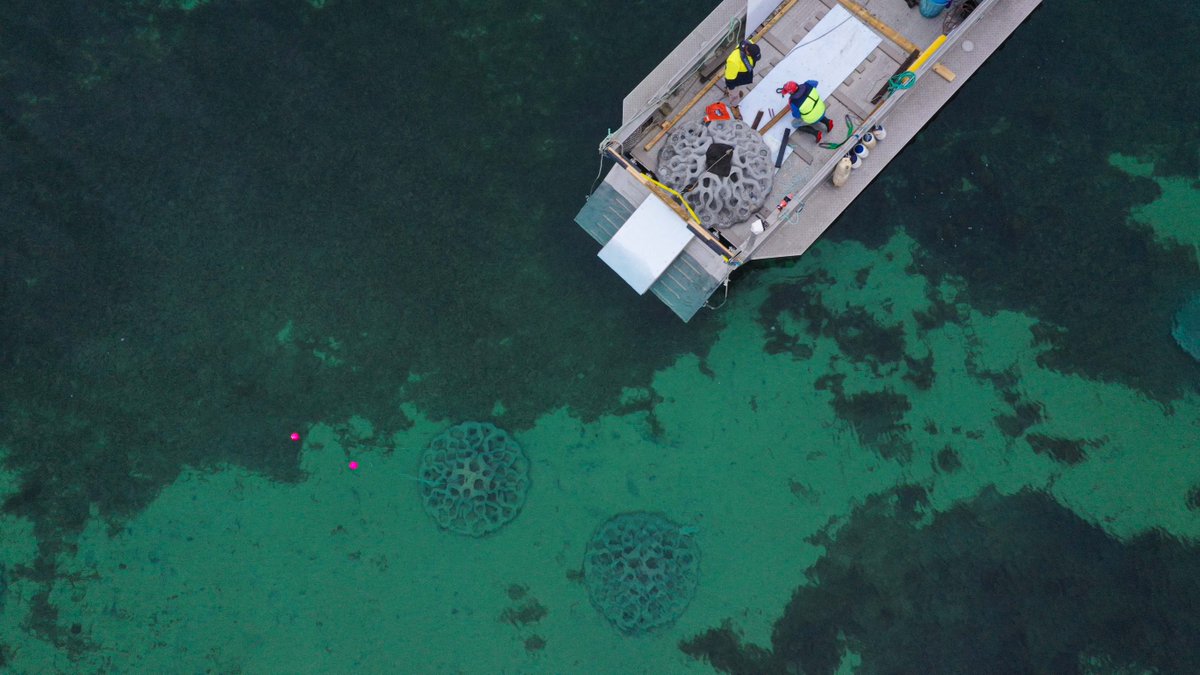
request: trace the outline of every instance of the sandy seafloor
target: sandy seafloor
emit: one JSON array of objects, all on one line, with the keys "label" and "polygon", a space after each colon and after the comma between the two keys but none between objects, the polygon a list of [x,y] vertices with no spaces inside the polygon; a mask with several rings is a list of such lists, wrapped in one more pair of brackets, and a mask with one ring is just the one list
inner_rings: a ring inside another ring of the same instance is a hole
[{"label": "sandy seafloor", "polygon": [[[1093,20],[1089,3],[1061,3],[1022,28],[1024,51],[997,54],[995,68],[1022,69],[1049,106],[1100,130],[1043,129],[1051,118],[1000,109],[987,98],[1007,72],[984,71],[840,222],[880,216],[871,209],[884,200],[898,215],[878,248],[834,233],[797,261],[758,266],[734,282],[728,303],[686,326],[665,328],[661,308],[637,298],[591,258],[592,242],[567,223],[591,168],[602,119],[632,82],[607,79],[580,59],[616,57],[591,29],[607,10],[597,3],[566,11],[532,2],[511,26],[468,2],[420,28],[433,34],[450,24],[456,49],[437,88],[507,75],[547,15],[575,32],[550,78],[515,78],[520,95],[495,101],[504,119],[464,114],[472,129],[499,125],[431,158],[412,151],[403,126],[385,125],[404,66],[355,81],[347,79],[361,64],[406,58],[389,33],[351,57],[377,13],[319,1],[239,30],[248,6],[217,3],[195,15],[134,24],[138,50],[113,37],[85,43],[99,55],[129,50],[128,61],[82,58],[87,77],[5,80],[5,146],[52,159],[29,185],[0,195],[26,211],[30,249],[6,248],[5,447],[0,447],[0,670],[13,673],[684,673],[714,671],[679,643],[726,624],[746,642],[766,647],[795,589],[829,589],[809,573],[873,498],[917,486],[921,526],[984,495],[1045,495],[1130,552],[1131,570],[1152,558],[1139,543],[1159,536],[1180,560],[1200,561],[1200,394],[1170,336],[1169,314],[1128,329],[1109,321],[1113,343],[1166,357],[1095,377],[1055,352],[1055,334],[1079,340],[1082,329],[1061,299],[1004,292],[1044,316],[975,301],[988,294],[956,274],[921,274],[931,254],[913,234],[933,220],[974,251],[1006,251],[992,240],[972,247],[970,228],[1011,226],[980,195],[1000,194],[1025,228],[1013,240],[1049,232],[1055,255],[1071,258],[1074,243],[1056,233],[1095,232],[1096,278],[1084,264],[1037,273],[1061,274],[1094,294],[1077,304],[1101,317],[1119,258],[1101,249],[1129,229],[1172,251],[1183,276],[1200,268],[1200,195],[1187,161],[1164,149],[1163,134],[1194,150],[1195,122],[1150,120],[1143,155],[1122,134],[1130,126],[1059,85],[1067,67],[1029,70],[1034,41],[1067,34],[1048,22]],[[702,576],[694,599],[676,624],[649,636],[623,637],[593,607],[575,573],[595,526],[616,513],[647,510],[696,528]],[[510,430],[532,461],[532,486],[521,514],[493,536],[475,539],[440,531],[423,510],[413,475],[423,447],[470,412]],[[1157,645],[1165,663],[1200,663],[1194,612],[1171,605],[1199,588],[1182,571],[1140,598],[1147,604],[1109,607],[1139,635],[1140,621],[1169,627],[1123,652],[1118,641],[1064,639],[1073,673],[1153,672],[1137,662]],[[309,31],[272,79],[226,82],[238,69],[187,65],[194,50],[216,59],[228,35],[247,44],[291,45],[293,32]],[[879,647],[896,636],[847,623],[841,672],[881,667]],[[1101,49],[1054,52],[1126,76],[1159,58]],[[620,71],[641,73],[679,39],[655,12],[633,26],[658,42]],[[912,549],[848,542],[872,575]],[[954,159],[989,152],[1000,169],[989,181],[960,179]],[[839,603],[921,605],[882,581]],[[268,125],[237,106],[248,92],[287,102]],[[474,182],[463,211],[431,210],[429,195]],[[413,264],[391,248],[455,249],[407,278]],[[1132,290],[1195,293],[1200,280],[1164,276]],[[113,270],[135,290],[92,287],[92,265]],[[39,317],[55,319],[66,348],[41,345]],[[512,179],[506,142],[513,134],[530,150]],[[1185,23],[1130,19],[1131,31],[1188,30]],[[1021,632],[1037,618],[981,620],[989,630]],[[1102,47],[1126,23],[1111,18],[1092,36]],[[954,199],[926,200],[921,171]],[[85,100],[87,115],[59,105],[49,91]],[[466,151],[481,159],[468,174],[446,159]],[[104,118],[112,92],[137,104]],[[418,166],[425,191],[396,191]],[[80,121],[99,111],[118,139]],[[1018,278],[997,259],[981,278]],[[1073,154],[1082,135],[1109,149]],[[1050,588],[1070,572],[1051,570],[1035,582]],[[1030,521],[1030,530],[1050,534],[1061,520]],[[994,531],[1002,555],[1019,533]],[[298,473],[285,438],[299,431]],[[963,561],[959,540],[932,541]],[[139,82],[165,83],[141,104]],[[1115,312],[1141,303],[1112,292]],[[394,235],[399,211],[416,234]],[[77,282],[100,300],[70,298]],[[466,238],[451,228],[463,221],[478,229]],[[1096,193],[1070,193],[1095,176]],[[610,379],[630,374],[618,399]],[[1112,589],[1089,586],[1086,595],[1102,599]],[[404,354],[394,373],[382,355]]]},{"label": "sandy seafloor", "polygon": [[[79,554],[59,561],[69,578],[56,581],[51,597],[63,625],[77,623],[103,648],[75,663],[43,641],[22,640],[9,665],[14,672],[41,672],[49,662],[64,672],[554,672],[711,672],[707,665],[681,654],[677,642],[731,618],[749,641],[766,645],[788,595],[823,551],[805,540],[871,494],[912,482],[928,486],[931,510],[942,510],[993,485],[1002,494],[1039,489],[1118,539],[1159,528],[1181,538],[1200,538],[1200,518],[1186,507],[1186,493],[1199,479],[1200,399],[1194,393],[1172,403],[1173,413],[1124,386],[1100,383],[1038,367],[1028,317],[1006,311],[987,317],[965,307],[966,321],[923,332],[911,325],[913,312],[928,310],[923,279],[906,273],[914,242],[898,234],[879,252],[852,242],[823,245],[792,267],[764,272],[770,281],[786,281],[822,268],[835,280],[825,297],[827,306],[864,306],[882,322],[906,324],[907,351],[932,353],[938,370],[932,387],[922,392],[900,375],[846,362],[839,369],[847,392],[891,387],[913,403],[903,418],[914,449],[910,462],[886,460],[859,441],[853,429],[834,415],[811,363],[837,360],[838,346],[829,338],[813,339],[811,361],[745,347],[763,342],[764,330],[752,319],[758,303],[744,296],[727,308],[728,322],[707,358],[708,374],[694,357],[684,357],[655,375],[652,390],[628,389],[629,401],[650,400],[661,435],[654,439],[644,411],[582,423],[566,410],[555,410],[515,436],[532,460],[532,487],[521,516],[492,537],[473,539],[440,531],[423,511],[412,475],[422,447],[452,421],[428,419],[411,406],[412,428],[388,434],[363,418],[316,420],[304,432],[302,467],[307,477],[295,485],[279,484],[236,467],[186,472],[147,509],[112,536],[98,519],[79,538]],[[680,622],[649,637],[623,638],[590,606],[585,589],[566,574],[578,566],[591,529],[615,512],[657,510],[699,529],[703,582]],[[979,370],[1017,372],[1020,396],[1043,404],[1043,419],[1029,433],[1103,440],[1086,462],[1066,467],[1001,434],[992,420],[1009,409],[995,388],[969,374]],[[1194,188],[1172,203],[1171,190],[1139,215],[1162,236],[1200,243],[1183,218],[1196,207]],[[34,553],[28,521],[3,519],[4,565],[28,563]],[[9,590],[3,632],[19,631],[32,585],[17,581]],[[504,612],[537,601],[548,612],[528,625],[503,621]],[[962,468],[940,472],[935,451],[954,447]],[[524,641],[534,635],[545,639],[545,648],[529,652]],[[512,585],[528,587],[527,597],[509,598]],[[871,268],[864,284],[855,283],[855,270]]]}]

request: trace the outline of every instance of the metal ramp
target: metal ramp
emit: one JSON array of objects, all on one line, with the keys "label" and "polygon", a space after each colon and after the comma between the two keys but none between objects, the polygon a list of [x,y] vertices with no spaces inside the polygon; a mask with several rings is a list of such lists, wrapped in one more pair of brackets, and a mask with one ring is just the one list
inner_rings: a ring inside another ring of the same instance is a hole
[{"label": "metal ramp", "polygon": [[[679,317],[685,322],[689,321],[723,282],[725,278],[713,278],[698,258],[693,257],[693,252],[715,258],[715,254],[701,244],[699,250],[693,251],[691,247],[680,254],[672,264],[654,284],[650,290]],[[692,244],[700,244],[697,240]]]},{"label": "metal ramp", "polygon": [[[685,322],[691,319],[728,275],[728,267],[721,259],[698,240],[693,240],[649,289]],[[635,211],[635,204],[607,179],[598,186],[575,218],[575,222],[602,246],[606,245]],[[620,179],[623,171],[609,179]]]},{"label": "metal ramp", "polygon": [[606,245],[635,210],[634,204],[616,190],[608,181],[603,181],[595,190],[575,218],[575,222],[579,225],[602,246]]}]

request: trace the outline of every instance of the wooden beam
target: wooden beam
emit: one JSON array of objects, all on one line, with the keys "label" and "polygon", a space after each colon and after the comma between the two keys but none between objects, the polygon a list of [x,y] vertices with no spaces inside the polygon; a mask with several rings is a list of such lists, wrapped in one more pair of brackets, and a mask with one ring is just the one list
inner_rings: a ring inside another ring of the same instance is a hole
[{"label": "wooden beam", "polygon": [[932,67],[932,70],[948,82],[953,82],[956,78],[956,74],[950,69],[939,62]]},{"label": "wooden beam", "polygon": [[790,106],[786,100],[784,103],[784,107],[769,120],[763,127],[759,129],[759,134],[764,135],[787,114],[790,113]]}]

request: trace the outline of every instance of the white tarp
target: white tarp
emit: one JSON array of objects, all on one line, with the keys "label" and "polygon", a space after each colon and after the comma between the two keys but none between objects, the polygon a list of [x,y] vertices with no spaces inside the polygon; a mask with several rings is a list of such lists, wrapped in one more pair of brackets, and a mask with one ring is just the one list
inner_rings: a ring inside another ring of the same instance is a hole
[{"label": "white tarp", "polygon": [[[830,10],[812,30],[802,38],[800,43],[745,96],[739,107],[744,120],[753,120],[759,111],[763,111],[762,127],[771,119],[771,110],[777,112],[787,107],[787,100],[775,91],[790,80],[801,83],[810,79],[818,81],[817,91],[826,100],[868,55],[880,44],[881,38],[839,4]],[[769,130],[763,137],[773,156],[777,155],[784,130],[790,128],[791,117],[789,112],[783,119]],[[843,120],[836,120],[835,135],[841,138]],[[807,134],[801,138],[812,140]]]},{"label": "white tarp", "polygon": [[757,29],[777,7],[781,4],[781,0],[748,0],[747,5],[747,16],[745,30],[745,35],[749,38]]},{"label": "white tarp", "polygon": [[649,195],[597,255],[640,294],[644,294],[671,264],[691,240],[693,235],[683,219],[655,195]]}]

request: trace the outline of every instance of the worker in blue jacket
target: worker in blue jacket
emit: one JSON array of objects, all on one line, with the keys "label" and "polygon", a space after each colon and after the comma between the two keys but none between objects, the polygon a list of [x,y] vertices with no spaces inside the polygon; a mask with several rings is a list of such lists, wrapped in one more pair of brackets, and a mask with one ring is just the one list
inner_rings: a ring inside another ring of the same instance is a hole
[{"label": "worker in blue jacket", "polygon": [[809,80],[800,85],[791,80],[776,92],[788,97],[793,118],[791,124],[793,129],[814,135],[818,144],[822,138],[822,133],[831,131],[834,125],[833,121],[825,115],[826,105],[817,91],[818,82],[814,80]]},{"label": "worker in blue jacket", "polygon": [[761,56],[761,48],[749,40],[743,40],[735,50],[727,57],[725,71],[725,86],[729,96],[730,106],[737,107],[744,95],[743,87],[747,88],[753,82],[754,68]]}]

